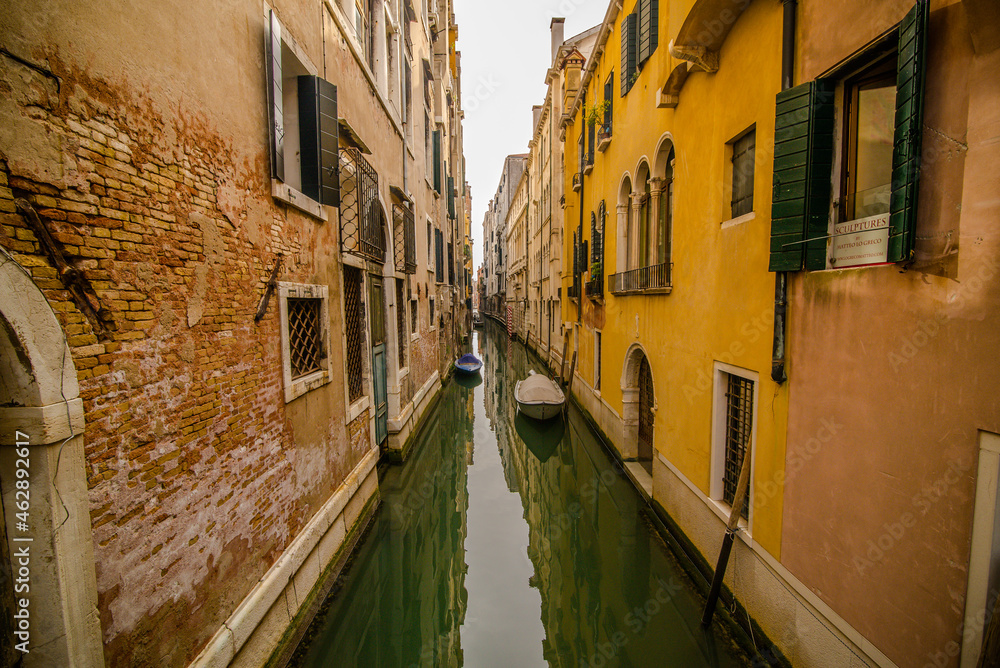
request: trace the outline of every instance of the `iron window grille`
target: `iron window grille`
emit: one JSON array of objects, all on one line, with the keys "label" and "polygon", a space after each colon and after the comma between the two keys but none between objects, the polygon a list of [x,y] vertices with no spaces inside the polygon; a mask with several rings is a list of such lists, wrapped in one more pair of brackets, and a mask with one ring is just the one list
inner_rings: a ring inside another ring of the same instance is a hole
[{"label": "iron window grille", "polygon": [[444,256],[443,235],[440,230],[434,229],[435,253],[435,279],[437,283],[444,283]]},{"label": "iron window grille", "polygon": [[393,207],[394,251],[395,267],[396,271],[408,274],[415,274],[417,267],[415,241],[415,224],[413,211],[405,206],[396,203]]},{"label": "iron window grille", "polygon": [[448,283],[453,286],[455,282],[455,264],[453,243],[449,242],[447,245],[448,265]]},{"label": "iron window grille", "polygon": [[[734,504],[737,485],[743,460],[750,447],[753,422],[753,381],[733,374],[728,374],[728,388],[726,394],[726,420],[725,459],[723,479],[723,500],[730,505]],[[750,503],[744,503],[741,510],[741,516],[748,521]]]},{"label": "iron window grille", "polygon": [[288,328],[290,360],[293,380],[322,369],[325,356],[322,343],[321,328],[321,299],[296,299],[290,298],[287,303],[288,313]]},{"label": "iron window grille", "polygon": [[364,356],[365,341],[364,336],[364,307],[362,299],[362,271],[356,267],[344,266],[345,337],[347,346],[345,362],[347,369],[348,391],[349,399],[352,403],[363,396]]},{"label": "iron window grille", "polygon": [[410,301],[410,328],[411,334],[416,334],[418,326],[418,302],[415,298]]},{"label": "iron window grille", "polygon": [[755,130],[751,130],[732,143],[732,219],[753,212],[753,199],[755,144]]},{"label": "iron window grille", "polygon": [[378,176],[375,170],[358,149],[352,147],[340,150],[341,185],[340,228],[341,251],[368,259],[380,264],[384,263],[386,249],[384,228],[385,218],[378,200]]}]

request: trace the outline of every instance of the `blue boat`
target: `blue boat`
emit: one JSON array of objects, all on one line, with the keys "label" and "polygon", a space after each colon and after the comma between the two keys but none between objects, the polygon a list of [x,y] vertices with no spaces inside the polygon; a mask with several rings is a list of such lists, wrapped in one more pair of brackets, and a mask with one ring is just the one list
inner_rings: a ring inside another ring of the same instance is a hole
[{"label": "blue boat", "polygon": [[477,358],[473,354],[469,353],[462,356],[455,363],[455,368],[458,372],[471,375],[479,372],[482,366],[482,361]]}]

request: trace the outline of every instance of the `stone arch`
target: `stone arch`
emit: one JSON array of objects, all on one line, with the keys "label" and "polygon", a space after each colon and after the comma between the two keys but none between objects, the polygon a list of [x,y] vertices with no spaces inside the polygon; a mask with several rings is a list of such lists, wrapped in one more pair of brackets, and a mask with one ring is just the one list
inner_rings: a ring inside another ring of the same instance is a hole
[{"label": "stone arch", "polygon": [[[623,399],[623,442],[622,455],[625,460],[637,460],[639,456],[638,446],[640,411],[639,399],[640,391],[639,383],[640,377],[640,369],[644,359],[648,363],[649,358],[641,343],[636,342],[631,344],[626,352],[620,382]],[[652,408],[655,414],[656,409],[655,396]]]},{"label": "stone arch", "polygon": [[654,177],[661,178],[666,178],[672,171],[672,156],[674,155],[675,143],[671,133],[667,132],[662,135],[658,141],[654,159],[652,172]]},{"label": "stone arch", "polygon": [[637,165],[635,172],[636,176],[633,185],[632,210],[631,214],[632,220],[628,242],[629,248],[629,269],[636,269],[650,265],[651,232],[652,228],[650,207],[651,195],[651,172],[648,160],[644,155]]},{"label": "stone arch", "polygon": [[[21,558],[27,559],[30,576],[30,636],[28,647],[32,659],[39,665],[104,666],[103,647],[99,615],[90,510],[84,458],[84,415],[73,358],[63,330],[47,301],[25,270],[6,253],[0,253],[0,322],[0,471],[10,472],[27,467],[28,479],[0,475],[4,530],[11,549],[11,563],[21,568]],[[14,509],[25,500],[17,483],[26,481],[29,493],[27,531],[15,520]]]}]

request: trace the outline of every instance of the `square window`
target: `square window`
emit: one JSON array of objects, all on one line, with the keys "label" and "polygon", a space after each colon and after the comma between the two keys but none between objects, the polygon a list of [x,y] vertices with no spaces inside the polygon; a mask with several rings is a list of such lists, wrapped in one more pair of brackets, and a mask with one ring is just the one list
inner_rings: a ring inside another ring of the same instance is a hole
[{"label": "square window", "polygon": [[327,286],[286,283],[280,282],[278,286],[284,389],[286,403],[308,392],[329,382],[331,378],[329,363],[330,357],[328,327],[329,318]]},{"label": "square window", "polygon": [[[758,374],[716,361],[713,410],[711,499],[732,508],[745,455],[752,456],[755,439]],[[750,517],[750,508],[753,497],[752,476],[742,504],[741,517],[749,523]]]}]

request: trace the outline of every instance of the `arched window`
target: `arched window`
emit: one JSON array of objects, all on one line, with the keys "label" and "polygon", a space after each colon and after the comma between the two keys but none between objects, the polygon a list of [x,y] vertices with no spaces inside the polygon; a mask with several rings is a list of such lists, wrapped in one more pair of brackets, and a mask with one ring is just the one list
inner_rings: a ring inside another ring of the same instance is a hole
[{"label": "arched window", "polygon": [[673,180],[675,153],[673,144],[669,139],[665,139],[659,146],[654,166],[654,175],[651,191],[651,195],[655,209],[655,236],[653,240],[653,247],[651,263],[659,265],[671,262],[671,245],[673,210]]}]

